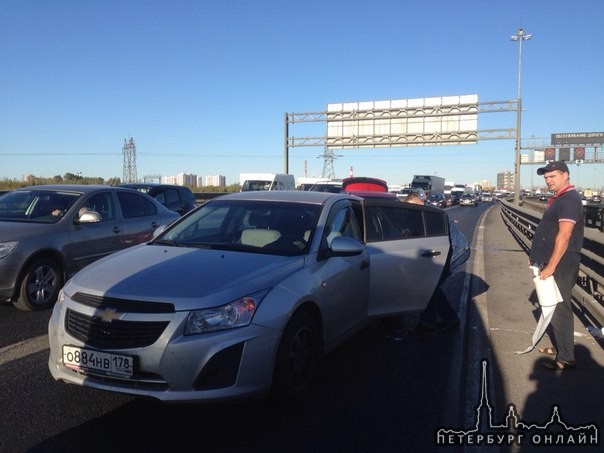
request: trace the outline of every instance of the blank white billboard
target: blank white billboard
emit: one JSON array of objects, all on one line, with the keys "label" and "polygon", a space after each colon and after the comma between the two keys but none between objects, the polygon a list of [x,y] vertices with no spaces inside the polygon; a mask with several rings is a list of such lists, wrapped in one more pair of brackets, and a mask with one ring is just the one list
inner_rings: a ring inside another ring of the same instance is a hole
[{"label": "blank white billboard", "polygon": [[478,95],[461,95],[455,96],[358,102],[327,104],[327,147],[333,149],[408,146],[421,146],[475,144],[478,139]]}]

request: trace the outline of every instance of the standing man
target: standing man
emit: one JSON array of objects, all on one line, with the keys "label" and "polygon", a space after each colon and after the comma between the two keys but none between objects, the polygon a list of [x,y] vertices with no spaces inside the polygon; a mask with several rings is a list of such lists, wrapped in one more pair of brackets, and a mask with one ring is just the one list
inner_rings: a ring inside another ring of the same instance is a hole
[{"label": "standing man", "polygon": [[556,193],[550,200],[534,235],[530,253],[530,260],[540,268],[540,278],[545,279],[553,275],[563,299],[556,307],[551,321],[554,347],[539,349],[543,353],[555,355],[554,359],[545,363],[545,368],[552,370],[563,370],[575,367],[574,344],[574,323],[572,305],[572,290],[577,280],[580,262],[584,231],[583,211],[581,197],[570,183],[568,166],[562,161],[554,161],[537,170],[537,175],[543,175],[549,190]]}]

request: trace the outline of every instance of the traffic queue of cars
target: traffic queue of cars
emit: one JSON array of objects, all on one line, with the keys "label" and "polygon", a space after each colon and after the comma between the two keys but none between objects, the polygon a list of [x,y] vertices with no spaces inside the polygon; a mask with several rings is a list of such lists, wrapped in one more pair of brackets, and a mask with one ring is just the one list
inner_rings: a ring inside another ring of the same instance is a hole
[{"label": "traffic queue of cars", "polygon": [[79,385],[167,401],[217,401],[269,393],[290,398],[298,397],[309,387],[324,354],[365,326],[369,319],[424,309],[438,282],[450,249],[447,212],[433,207],[402,203],[395,198],[360,196],[307,191],[267,191],[230,194],[209,201],[165,228],[160,228],[152,240],[94,262],[65,283],[49,323],[50,352],[49,369],[55,379]]}]

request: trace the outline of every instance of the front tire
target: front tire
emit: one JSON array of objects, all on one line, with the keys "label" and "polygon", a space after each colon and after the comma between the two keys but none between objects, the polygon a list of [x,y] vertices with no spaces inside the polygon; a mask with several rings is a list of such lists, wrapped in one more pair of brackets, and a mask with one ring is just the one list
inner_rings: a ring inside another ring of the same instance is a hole
[{"label": "front tire", "polygon": [[278,351],[275,364],[272,392],[272,398],[280,402],[296,401],[300,399],[310,387],[319,367],[322,351],[320,330],[317,321],[309,313],[301,312],[293,316],[284,331]]},{"label": "front tire", "polygon": [[63,280],[61,266],[53,260],[46,258],[39,258],[30,263],[25,272],[21,282],[19,296],[13,305],[18,309],[26,311],[35,311],[47,309],[53,306],[56,301],[59,291],[63,284]]}]

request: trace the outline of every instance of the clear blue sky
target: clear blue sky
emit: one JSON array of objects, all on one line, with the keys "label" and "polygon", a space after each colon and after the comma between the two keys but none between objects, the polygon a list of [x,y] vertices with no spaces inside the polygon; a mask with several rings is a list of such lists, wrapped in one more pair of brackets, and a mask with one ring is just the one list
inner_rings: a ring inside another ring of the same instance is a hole
[{"label": "clear blue sky", "polygon": [[[604,131],[603,0],[365,0],[155,0],[0,0],[0,178],[20,178],[27,173],[45,177],[81,172],[85,176],[122,177],[124,139],[135,138],[138,177],[151,174],[172,175],[184,172],[202,175],[225,174],[228,184],[237,183],[241,172],[283,172],[284,112],[324,112],[328,103],[477,94],[480,101],[503,101],[517,98],[518,44],[509,40],[521,26],[534,37],[522,45],[523,144],[532,138],[540,144],[554,133]],[[435,174],[457,182],[469,183],[483,179],[495,182],[497,172],[514,169],[514,140],[497,140],[470,146],[347,150],[334,162],[336,177],[347,177],[351,166],[357,176],[378,176],[393,184],[409,183],[413,174]],[[320,176],[323,168],[322,148],[296,148],[290,151],[290,172],[297,176],[312,176]],[[571,168],[571,181],[585,187],[604,186],[604,165],[585,165]],[[479,128],[515,128],[515,114],[487,114],[479,115]],[[541,179],[534,174],[535,167],[522,166],[522,186]]]}]

